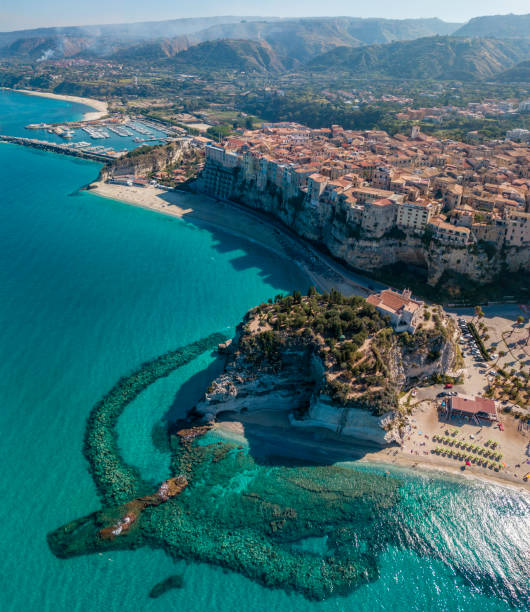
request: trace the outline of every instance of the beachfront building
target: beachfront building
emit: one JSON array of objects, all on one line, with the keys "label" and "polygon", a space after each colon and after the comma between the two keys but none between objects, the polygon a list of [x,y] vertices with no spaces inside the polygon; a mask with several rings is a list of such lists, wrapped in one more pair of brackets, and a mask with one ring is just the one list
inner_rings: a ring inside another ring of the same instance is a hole
[{"label": "beachfront building", "polygon": [[401,293],[388,289],[377,294],[373,294],[367,298],[367,302],[375,307],[380,313],[389,317],[392,327],[398,332],[409,331],[407,332],[414,333],[421,319],[421,315],[423,308],[423,302],[412,299],[410,290],[405,290]]},{"label": "beachfront building", "polygon": [[208,142],[205,146],[205,167],[200,179],[201,190],[222,200],[244,194],[255,200],[267,193],[267,207],[283,207],[288,224],[307,216],[314,224],[333,219],[338,229],[340,218],[346,221],[339,229],[350,240],[402,240],[407,249],[421,236],[449,248],[459,249],[461,257],[453,262],[461,266],[460,272],[467,273],[467,247],[479,241],[491,243],[498,251],[505,246],[513,250],[526,248],[530,240],[530,151],[527,145],[499,141],[486,147],[452,141],[442,141],[420,132],[415,139],[401,134],[390,135],[379,130],[353,131],[336,126],[314,130],[298,124],[285,122],[276,124],[265,124],[261,130],[240,130],[221,143]]},{"label": "beachfront building", "polygon": [[480,426],[479,419],[484,419],[490,421],[498,421],[496,405],[494,400],[481,397],[471,397],[460,395],[459,396],[451,397],[447,399],[447,415],[449,419],[454,415],[468,418]]}]

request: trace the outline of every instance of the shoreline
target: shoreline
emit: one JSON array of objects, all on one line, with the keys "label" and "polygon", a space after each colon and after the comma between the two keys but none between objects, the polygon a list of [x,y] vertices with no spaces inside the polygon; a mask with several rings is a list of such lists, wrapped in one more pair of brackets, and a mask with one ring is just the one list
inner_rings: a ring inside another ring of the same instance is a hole
[{"label": "shoreline", "polygon": [[93,121],[101,118],[108,114],[108,104],[104,101],[91,98],[87,98],[62,94],[57,94],[50,92],[39,91],[26,89],[15,89],[7,87],[2,87],[4,90],[16,92],[24,94],[70,102],[80,104],[91,107],[95,111],[88,111],[84,113],[82,121]]},{"label": "shoreline", "polygon": [[290,449],[297,452],[286,453],[285,457],[307,458],[317,464],[319,457],[322,461],[331,454],[335,455],[333,463],[340,464],[356,464],[370,466],[382,466],[420,472],[426,475],[430,473],[440,477],[451,477],[462,481],[473,482],[481,481],[488,484],[492,484],[529,494],[528,484],[523,483],[508,474],[498,473],[493,474],[479,472],[468,467],[464,470],[434,459],[432,455],[425,457],[409,457],[400,447],[394,446],[377,449],[373,445],[358,438],[348,438],[324,429],[312,428],[301,430],[292,427],[279,415],[272,416],[273,424],[266,424],[269,414],[265,412],[259,417],[257,412],[240,419],[241,415],[234,415],[233,419],[216,421],[214,428],[224,436],[246,439],[245,430],[250,427],[253,439],[259,438],[264,447],[268,444],[274,445],[281,440],[285,451]]},{"label": "shoreline", "polygon": [[[216,200],[206,195],[183,192],[170,192],[152,187],[133,187],[103,183],[97,180],[85,190],[99,196],[176,218],[198,222],[202,225],[209,225],[236,236],[257,244],[280,256],[296,263],[299,267],[318,288],[328,291],[332,287],[338,287],[337,271],[330,267],[326,271],[327,261],[316,253],[308,260],[307,253],[301,252],[303,245],[291,240],[289,236],[267,220],[258,218],[236,204]],[[439,472],[466,480],[479,480],[528,492],[528,485],[507,473],[502,472],[491,474],[469,465],[464,471],[452,464],[432,455],[409,456],[402,447],[391,447],[376,449],[362,444],[362,440],[338,438],[326,430],[315,430],[318,435],[328,439],[328,452],[340,451],[340,446],[354,442],[362,454],[357,460],[362,463],[376,463],[405,468]],[[273,423],[260,422],[263,439],[276,437],[277,431],[293,430],[287,423],[278,423],[274,417]],[[297,430],[293,440],[313,451],[317,448],[326,449],[321,440],[318,444],[308,435],[300,436]],[[341,291],[351,294],[354,289],[366,289],[342,278]]]},{"label": "shoreline", "polygon": [[346,296],[358,295],[365,297],[373,292],[362,283],[363,279],[356,280],[348,277],[335,267],[327,258],[301,239],[295,239],[277,224],[254,213],[251,209],[247,210],[235,203],[217,200],[205,194],[166,191],[152,186],[144,187],[132,187],[95,181],[83,190],[102,197],[173,217],[198,221],[202,224],[209,225],[246,240],[259,244],[270,251],[297,264],[313,284],[322,291],[328,291],[332,288],[338,289]]},{"label": "shoreline", "polygon": [[417,460],[410,458],[400,450],[394,461],[382,455],[383,450],[378,452],[360,460],[359,463],[364,463],[368,465],[383,465],[411,470],[417,470],[424,473],[434,472],[438,475],[452,476],[458,479],[470,482],[483,481],[484,483],[493,484],[528,494],[530,490],[519,481],[508,475],[504,476],[500,474],[479,473],[467,467],[465,471],[449,465],[444,464],[424,458]]}]

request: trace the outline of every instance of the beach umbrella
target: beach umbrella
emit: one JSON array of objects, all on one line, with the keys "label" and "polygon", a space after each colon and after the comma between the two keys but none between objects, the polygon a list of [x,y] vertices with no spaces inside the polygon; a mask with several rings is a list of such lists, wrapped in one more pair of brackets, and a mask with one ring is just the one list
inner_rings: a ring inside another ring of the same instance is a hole
[{"label": "beach umbrella", "polygon": [[470,466],[471,465],[470,461],[466,461],[466,466]]}]

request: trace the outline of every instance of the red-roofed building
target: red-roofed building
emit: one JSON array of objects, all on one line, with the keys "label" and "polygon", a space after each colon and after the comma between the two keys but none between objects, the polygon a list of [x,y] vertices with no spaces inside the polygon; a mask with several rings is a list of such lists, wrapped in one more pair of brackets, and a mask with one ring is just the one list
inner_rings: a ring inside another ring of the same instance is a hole
[{"label": "red-roofed building", "polygon": [[496,405],[494,400],[489,399],[478,396],[474,398],[462,396],[457,396],[448,398],[448,416],[450,417],[454,414],[461,416],[465,416],[474,419],[478,422],[478,418],[495,421],[498,420]]},{"label": "red-roofed building", "polygon": [[375,307],[381,314],[389,316],[392,327],[398,332],[407,331],[414,333],[421,318],[421,314],[423,307],[423,302],[412,299],[410,290],[404,290],[401,294],[392,290],[388,289],[378,294],[374,294],[369,296],[366,301]]}]

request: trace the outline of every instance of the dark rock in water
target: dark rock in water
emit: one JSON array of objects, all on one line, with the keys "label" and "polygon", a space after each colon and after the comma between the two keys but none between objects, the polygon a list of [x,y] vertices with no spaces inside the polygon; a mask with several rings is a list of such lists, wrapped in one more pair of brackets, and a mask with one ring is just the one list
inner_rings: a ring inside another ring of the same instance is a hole
[{"label": "dark rock in water", "polygon": [[149,593],[149,597],[154,599],[158,598],[170,590],[182,588],[184,584],[183,577],[177,574],[178,575],[173,575],[158,583],[153,587]]}]

